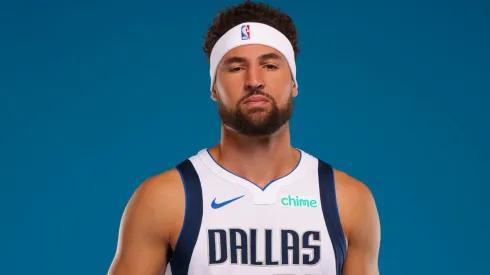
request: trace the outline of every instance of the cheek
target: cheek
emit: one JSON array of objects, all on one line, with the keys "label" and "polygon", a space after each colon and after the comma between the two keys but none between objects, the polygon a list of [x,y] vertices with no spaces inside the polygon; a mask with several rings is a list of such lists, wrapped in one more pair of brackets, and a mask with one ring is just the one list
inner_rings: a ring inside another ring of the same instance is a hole
[{"label": "cheek", "polygon": [[269,88],[271,90],[275,91],[279,93],[291,93],[291,91],[293,87],[293,82],[290,75],[286,72],[280,71],[282,72],[273,72],[267,75],[266,84]]},{"label": "cheek", "polygon": [[243,96],[244,89],[246,80],[245,75],[242,71],[237,73],[222,73],[218,75],[217,87],[220,94],[224,97],[226,96],[228,100],[239,100],[240,96]]},{"label": "cheek", "polygon": [[239,91],[236,91],[236,85],[227,85],[227,83],[219,82],[218,82],[216,86],[216,93],[218,98],[223,104],[227,106],[231,106],[236,103],[239,99],[239,95],[240,95]]},{"label": "cheek", "polygon": [[271,87],[271,90],[275,91],[275,95],[274,96],[278,104],[282,105],[286,104],[293,94],[293,87],[292,83],[285,83],[282,80],[281,84],[273,87]]}]

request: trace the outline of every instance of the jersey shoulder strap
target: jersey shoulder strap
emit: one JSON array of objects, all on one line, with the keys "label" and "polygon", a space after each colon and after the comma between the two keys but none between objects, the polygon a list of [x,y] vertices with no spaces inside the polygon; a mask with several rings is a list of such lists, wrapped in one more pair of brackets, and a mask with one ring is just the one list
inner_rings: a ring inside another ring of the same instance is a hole
[{"label": "jersey shoulder strap", "polygon": [[322,211],[335,254],[337,275],[340,275],[342,271],[342,267],[346,256],[346,239],[341,224],[336,195],[334,172],[333,166],[321,160],[318,160],[318,166],[319,186]]},{"label": "jersey shoulder strap", "polygon": [[170,258],[170,264],[172,275],[187,275],[192,254],[197,241],[202,221],[203,213],[203,202],[201,182],[198,174],[190,159],[187,159],[176,166],[176,168],[180,174],[184,186],[185,196],[185,209],[184,220],[182,228],[174,249]]}]

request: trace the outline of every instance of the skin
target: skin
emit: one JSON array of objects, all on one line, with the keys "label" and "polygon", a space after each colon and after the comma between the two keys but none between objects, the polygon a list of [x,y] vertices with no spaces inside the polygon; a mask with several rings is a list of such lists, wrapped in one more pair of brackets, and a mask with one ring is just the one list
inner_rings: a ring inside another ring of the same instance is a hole
[{"label": "skin", "polygon": [[[112,275],[150,275],[163,274],[167,257],[167,246],[174,248],[183,223],[185,202],[183,186],[179,173],[174,169],[150,178],[141,184],[131,198],[122,216],[116,253],[108,273]],[[219,101],[227,107],[232,108],[252,89],[259,88],[275,99],[280,108],[284,107],[290,97],[296,97],[298,92],[291,77],[289,66],[283,56],[274,49],[260,45],[249,45],[236,48],[226,54],[218,68],[215,87],[211,95],[214,100]],[[220,143],[210,149],[211,156],[221,165],[235,174],[251,181],[262,187],[269,182],[290,172],[296,165],[299,159],[299,153],[291,146],[289,124],[287,123],[273,134],[253,137],[243,135],[228,126],[222,126]],[[365,184],[336,169],[334,173],[336,184],[338,205],[342,226],[348,242],[347,256],[343,268],[343,275],[379,275],[378,258],[380,243],[380,221],[373,196]],[[251,112],[251,107],[242,103],[241,108],[251,123],[260,123],[265,119],[272,108],[272,102],[261,106],[259,111]]]}]

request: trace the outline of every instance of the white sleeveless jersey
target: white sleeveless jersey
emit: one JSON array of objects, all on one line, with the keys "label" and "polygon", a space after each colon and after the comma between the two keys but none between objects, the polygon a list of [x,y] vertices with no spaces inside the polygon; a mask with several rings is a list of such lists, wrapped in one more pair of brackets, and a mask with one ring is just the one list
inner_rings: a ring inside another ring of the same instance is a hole
[{"label": "white sleeveless jersey", "polygon": [[185,190],[186,205],[184,222],[174,251],[170,251],[166,274],[180,275],[340,275],[346,252],[346,242],[339,218],[336,200],[333,169],[330,165],[300,150],[301,158],[296,168],[289,174],[271,182],[263,189],[245,179],[233,174],[217,164],[207,150],[201,150],[198,154],[181,163],[176,167],[182,178]]}]

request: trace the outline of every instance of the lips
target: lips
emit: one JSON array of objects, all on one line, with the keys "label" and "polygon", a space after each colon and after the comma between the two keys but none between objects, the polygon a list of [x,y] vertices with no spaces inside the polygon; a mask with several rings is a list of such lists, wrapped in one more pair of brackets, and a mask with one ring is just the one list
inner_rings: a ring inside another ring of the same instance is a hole
[{"label": "lips", "polygon": [[242,103],[254,103],[265,102],[269,102],[268,98],[264,96],[260,95],[254,95],[249,97]]}]

